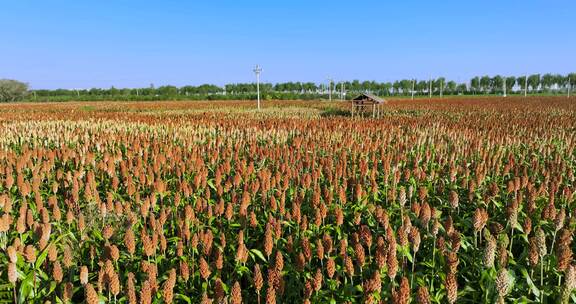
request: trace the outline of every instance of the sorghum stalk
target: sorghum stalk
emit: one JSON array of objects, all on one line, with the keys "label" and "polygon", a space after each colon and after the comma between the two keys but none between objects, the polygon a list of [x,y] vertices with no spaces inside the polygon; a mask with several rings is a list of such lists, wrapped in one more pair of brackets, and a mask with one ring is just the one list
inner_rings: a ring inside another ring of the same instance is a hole
[{"label": "sorghum stalk", "polygon": [[513,226],[511,226],[511,231],[510,242],[510,246],[509,250],[511,254],[512,252],[513,243],[514,237],[514,230],[515,230]]},{"label": "sorghum stalk", "polygon": [[543,266],[544,263],[543,258],[540,263],[540,287],[541,287],[540,291],[541,295],[541,304],[543,301],[543,275],[544,277]]},{"label": "sorghum stalk", "polygon": [[416,260],[417,251],[415,251],[414,254],[412,264],[412,271],[411,275],[410,288],[414,287],[413,286],[414,273]]}]

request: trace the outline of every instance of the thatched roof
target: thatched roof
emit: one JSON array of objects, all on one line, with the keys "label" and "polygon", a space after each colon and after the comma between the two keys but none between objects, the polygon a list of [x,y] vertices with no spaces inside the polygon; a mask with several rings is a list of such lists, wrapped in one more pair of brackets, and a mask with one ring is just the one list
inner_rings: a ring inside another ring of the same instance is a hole
[{"label": "thatched roof", "polygon": [[374,95],[367,93],[362,93],[353,99],[353,101],[358,102],[366,103],[367,102],[369,103],[386,104],[388,103],[388,101],[384,99]]}]

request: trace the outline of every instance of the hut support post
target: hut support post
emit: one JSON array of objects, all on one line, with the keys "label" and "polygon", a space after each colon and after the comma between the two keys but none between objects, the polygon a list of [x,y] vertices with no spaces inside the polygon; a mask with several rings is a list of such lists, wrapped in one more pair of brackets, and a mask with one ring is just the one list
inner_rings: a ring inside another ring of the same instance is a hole
[{"label": "hut support post", "polygon": [[371,114],[373,114],[372,118],[375,118],[376,116],[376,104],[374,103],[372,107],[373,107],[373,113]]},{"label": "hut support post", "polygon": [[354,111],[354,105],[352,101],[351,106],[351,117],[353,117]]}]

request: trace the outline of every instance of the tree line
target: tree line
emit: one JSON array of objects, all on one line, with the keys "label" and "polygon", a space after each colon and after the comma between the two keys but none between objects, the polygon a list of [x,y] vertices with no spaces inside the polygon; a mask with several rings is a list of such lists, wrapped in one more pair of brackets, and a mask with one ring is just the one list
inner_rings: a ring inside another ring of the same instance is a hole
[{"label": "tree line", "polygon": [[[423,80],[413,79],[405,79],[392,82],[361,81],[357,80],[325,83],[304,82],[266,83],[260,84],[260,89],[263,99],[311,99],[326,98],[331,95],[335,98],[350,98],[359,93],[370,93],[381,96],[412,96],[476,95],[499,94],[566,94],[576,83],[576,72],[565,75],[547,73],[519,76],[476,76],[465,83],[461,83],[441,77]],[[152,85],[145,88],[110,88],[35,90],[29,90],[27,84],[12,80],[0,80],[0,101],[15,101],[20,100],[43,101],[59,101],[76,100],[83,101],[116,100],[198,100],[256,99],[256,83],[238,83],[221,86],[210,84],[177,87],[170,85],[156,87]]]}]

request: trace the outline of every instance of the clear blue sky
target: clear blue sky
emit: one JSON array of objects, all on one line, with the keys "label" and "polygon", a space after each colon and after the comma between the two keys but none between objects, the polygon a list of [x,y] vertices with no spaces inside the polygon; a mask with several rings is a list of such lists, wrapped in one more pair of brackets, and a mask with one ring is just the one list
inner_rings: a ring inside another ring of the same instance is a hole
[{"label": "clear blue sky", "polygon": [[324,81],[330,74],[335,80],[351,79],[386,81],[404,78],[424,78],[442,76],[464,82],[474,75],[541,73],[550,72],[563,74],[576,71],[576,1],[572,0],[394,1],[359,0],[353,1],[296,0],[284,1],[169,1],[101,0],[96,1],[32,0],[0,0],[0,78],[11,78],[27,82],[34,88],[143,87],[151,84],[196,85],[204,83],[220,84],[253,81],[252,67],[258,62],[263,68],[262,80],[272,82],[295,81]]}]

